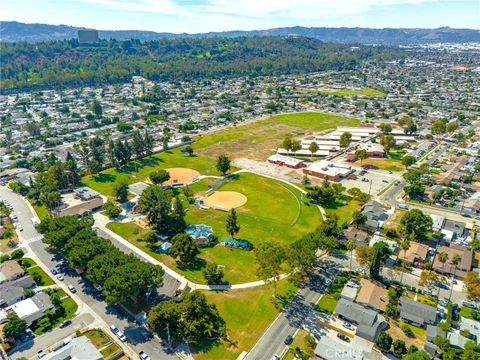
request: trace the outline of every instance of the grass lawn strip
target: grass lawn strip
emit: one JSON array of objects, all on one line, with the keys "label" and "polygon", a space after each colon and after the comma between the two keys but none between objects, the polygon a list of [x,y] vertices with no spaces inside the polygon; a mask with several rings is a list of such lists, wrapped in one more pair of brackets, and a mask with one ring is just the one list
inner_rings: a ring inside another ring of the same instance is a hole
[{"label": "grass lawn strip", "polygon": [[91,329],[93,330],[89,330],[82,334],[91,340],[93,345],[98,349],[100,349],[104,347],[112,342],[112,339],[101,330],[99,329]]},{"label": "grass lawn strip", "polygon": [[27,273],[33,278],[34,278],[35,274],[39,274],[41,277],[41,281],[36,285],[41,286],[47,286],[54,285],[54,282],[52,278],[39,266],[34,266],[27,269]]},{"label": "grass lawn strip", "polygon": [[239,290],[233,290],[226,292],[221,292],[205,291],[204,293],[209,302],[214,303],[217,307],[222,317],[226,322],[227,330],[231,343],[206,341],[193,347],[195,360],[235,360],[242,351],[248,351],[255,343],[278,314],[280,310],[296,292],[297,288],[286,280],[279,281],[278,292],[278,297],[276,301],[272,298],[273,290],[270,286],[265,286]]},{"label": "grass lawn strip", "polygon": [[[48,328],[44,328],[41,326],[37,326],[35,325],[40,319],[34,322],[32,326],[32,330],[36,335],[40,335],[48,331],[57,327],[64,321],[70,319],[74,317],[78,307],[76,303],[72,298],[68,297],[68,298],[62,301],[61,305],[65,310],[65,315],[58,317],[54,317],[50,323],[52,325]],[[64,292],[59,292],[60,295],[64,294]]]}]

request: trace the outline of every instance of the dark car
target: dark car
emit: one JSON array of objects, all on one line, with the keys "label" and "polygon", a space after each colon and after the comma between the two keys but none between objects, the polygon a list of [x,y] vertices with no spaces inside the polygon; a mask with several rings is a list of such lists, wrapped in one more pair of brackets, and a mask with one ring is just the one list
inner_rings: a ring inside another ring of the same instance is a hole
[{"label": "dark car", "polygon": [[342,333],[337,333],[337,337],[342,340],[346,342],[350,342],[350,338],[344,334]]},{"label": "dark car", "polygon": [[59,327],[62,328],[63,328],[73,323],[72,322],[71,320],[66,320],[60,324]]},{"label": "dark car", "polygon": [[290,345],[293,341],[293,337],[290,335],[288,335],[285,339],[284,341],[285,345]]}]

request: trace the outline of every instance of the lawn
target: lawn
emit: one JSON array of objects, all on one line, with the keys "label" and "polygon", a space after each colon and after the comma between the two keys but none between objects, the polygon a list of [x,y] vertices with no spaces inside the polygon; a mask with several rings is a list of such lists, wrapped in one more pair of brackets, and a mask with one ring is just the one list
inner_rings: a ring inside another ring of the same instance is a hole
[{"label": "lawn", "polygon": [[303,329],[299,329],[298,333],[296,334],[292,343],[289,348],[289,350],[282,360],[294,360],[296,351],[296,348],[299,348],[303,355],[312,356],[314,351],[314,347],[312,347],[313,343],[310,343],[306,340],[312,336],[309,333],[309,332]]},{"label": "lawn", "polygon": [[29,199],[29,201],[34,209],[37,215],[40,220],[41,221],[49,215],[49,213],[47,207],[44,205],[39,204],[34,201],[35,200]]},{"label": "lawn", "polygon": [[354,199],[349,198],[345,196],[336,200],[335,203],[331,203],[327,205],[323,206],[327,213],[333,213],[337,215],[339,219],[338,220],[339,225],[347,224],[352,220],[352,216],[355,211],[361,209],[361,203]]},{"label": "lawn", "polygon": [[99,329],[91,329],[93,330],[89,330],[82,334],[83,335],[90,339],[95,347],[99,349],[103,347],[112,342],[112,339],[101,330]]},{"label": "lawn", "polygon": [[[389,320],[389,327],[387,331],[394,339],[399,339],[405,341],[407,348],[413,345],[417,346],[418,348],[422,348],[426,341],[426,330],[409,324],[405,324],[404,322],[395,320]],[[413,331],[414,335],[413,337],[408,337],[401,329],[402,325],[406,325],[408,327]]]},{"label": "lawn", "polygon": [[[65,312],[62,316],[52,316],[50,320],[50,326],[46,327],[41,326],[39,322],[42,318],[36,321],[32,325],[32,329],[35,334],[40,335],[48,331],[57,327],[64,321],[70,319],[74,317],[78,307],[77,303],[71,298],[69,297],[61,302],[61,306],[64,308]],[[62,295],[62,292],[59,293]]]},{"label": "lawn", "polygon": [[347,89],[343,90],[323,91],[318,91],[323,94],[330,95],[348,97],[358,96],[361,97],[380,97],[385,96],[385,93],[379,90],[371,88],[363,88],[365,89],[357,90],[351,90]]},{"label": "lawn", "polygon": [[35,280],[36,274],[40,275],[41,280],[36,284],[39,286],[47,286],[54,285],[54,282],[52,278],[39,266],[34,266],[27,269],[27,273]]},{"label": "lawn", "polygon": [[328,314],[333,314],[334,311],[337,304],[339,300],[340,295],[337,293],[333,294],[324,294],[321,298],[317,305],[316,304],[315,310]]},{"label": "lawn", "polygon": [[87,176],[82,179],[82,185],[87,186],[107,196],[113,196],[113,184],[121,180],[131,184],[137,182],[144,181],[154,170],[178,167],[191,168],[198,171],[204,175],[220,175],[215,167],[215,160],[199,156],[190,156],[183,154],[178,148],[170,151],[158,153],[140,160],[133,161],[127,166],[120,169],[111,168],[104,171],[99,174]]},{"label": "lawn", "polygon": [[123,223],[111,222],[107,224],[107,228],[126,239],[130,241],[137,242],[139,238],[141,238],[148,230],[143,229],[132,222],[128,223]]},{"label": "lawn", "polygon": [[120,347],[115,343],[112,343],[112,344],[100,351],[104,359],[107,359],[113,355],[118,353],[122,351]]},{"label": "lawn", "polygon": [[[249,240],[254,247],[265,241],[273,241],[286,245],[308,232],[315,230],[321,222],[321,216],[317,207],[306,200],[302,201],[301,192],[287,184],[250,173],[243,173],[225,182],[218,190],[239,191],[248,197],[247,203],[238,209],[238,218],[241,229],[236,238]],[[214,247],[202,248],[198,262],[187,267],[179,268],[174,260],[167,255],[159,254],[151,249],[148,244],[137,241],[142,231],[134,224],[109,223],[108,228],[127,239],[140,248],[154,257],[180,272],[190,280],[199,283],[206,283],[201,273],[206,261],[215,261],[218,265],[224,265],[225,279],[231,283],[238,283],[258,280],[255,274],[256,269],[254,252],[230,249],[218,244]],[[211,209],[204,210],[192,205],[188,207],[186,219],[189,224],[196,224],[203,223],[213,227],[214,235],[220,240],[227,235],[225,228],[226,212]]]},{"label": "lawn", "polygon": [[480,311],[476,310],[463,306],[461,306],[460,311],[460,316],[474,320],[476,320],[473,315],[476,311],[480,316]]},{"label": "lawn", "polygon": [[297,288],[286,280],[279,281],[278,292],[278,298],[276,302],[272,296],[273,290],[270,286],[266,286],[240,290],[233,290],[226,292],[220,292],[204,291],[208,301],[215,304],[226,323],[229,339],[231,343],[221,342],[206,342],[197,345],[194,349],[194,356],[196,360],[231,360],[236,359],[242,351],[248,351],[255,343],[278,314],[281,308],[296,292]]},{"label": "lawn", "polygon": [[301,112],[295,113],[278,115],[262,120],[247,123],[225,129],[203,136],[196,137],[195,142],[192,146],[200,155],[208,157],[215,158],[220,154],[225,153],[234,158],[241,157],[245,157],[250,159],[263,161],[276,150],[280,143],[286,135],[298,136],[334,128],[337,126],[351,126],[358,125],[360,121],[357,119],[349,118],[342,115],[327,114],[316,112]]},{"label": "lawn", "polygon": [[404,170],[404,166],[402,164],[401,160],[390,158],[368,158],[363,160],[362,165],[370,165],[379,169],[395,172],[402,171]]}]

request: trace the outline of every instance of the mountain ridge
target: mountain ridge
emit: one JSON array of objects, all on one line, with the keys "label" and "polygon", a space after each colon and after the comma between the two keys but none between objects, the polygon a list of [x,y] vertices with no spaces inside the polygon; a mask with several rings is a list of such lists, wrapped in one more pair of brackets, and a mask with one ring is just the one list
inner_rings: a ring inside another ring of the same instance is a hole
[{"label": "mountain ridge", "polygon": [[[100,38],[123,40],[136,39],[144,41],[163,39],[223,37],[227,38],[247,36],[296,36],[309,37],[328,42],[355,44],[405,45],[412,44],[424,44],[444,42],[454,43],[475,42],[480,42],[480,30],[470,29],[456,29],[448,27],[442,27],[433,29],[411,28],[380,28],[342,27],[335,28],[329,27],[312,27],[294,26],[250,31],[238,30],[219,32],[212,32],[191,34],[187,33],[156,32],[145,30],[99,30]],[[13,21],[0,21],[0,42],[17,42],[24,41],[32,43],[46,41],[71,39],[77,37],[77,31],[86,28],[66,25],[30,24]]]}]

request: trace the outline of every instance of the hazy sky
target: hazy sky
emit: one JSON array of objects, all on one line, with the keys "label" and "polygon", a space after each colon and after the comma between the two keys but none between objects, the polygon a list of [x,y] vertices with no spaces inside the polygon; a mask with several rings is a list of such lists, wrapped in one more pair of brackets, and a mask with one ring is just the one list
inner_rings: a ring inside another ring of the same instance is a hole
[{"label": "hazy sky", "polygon": [[101,29],[132,29],[174,32],[197,32],[263,29],[296,25],[316,27],[401,27],[410,28],[414,27],[429,28],[445,26],[480,29],[480,0],[0,0],[0,19],[34,23],[63,24]]}]

